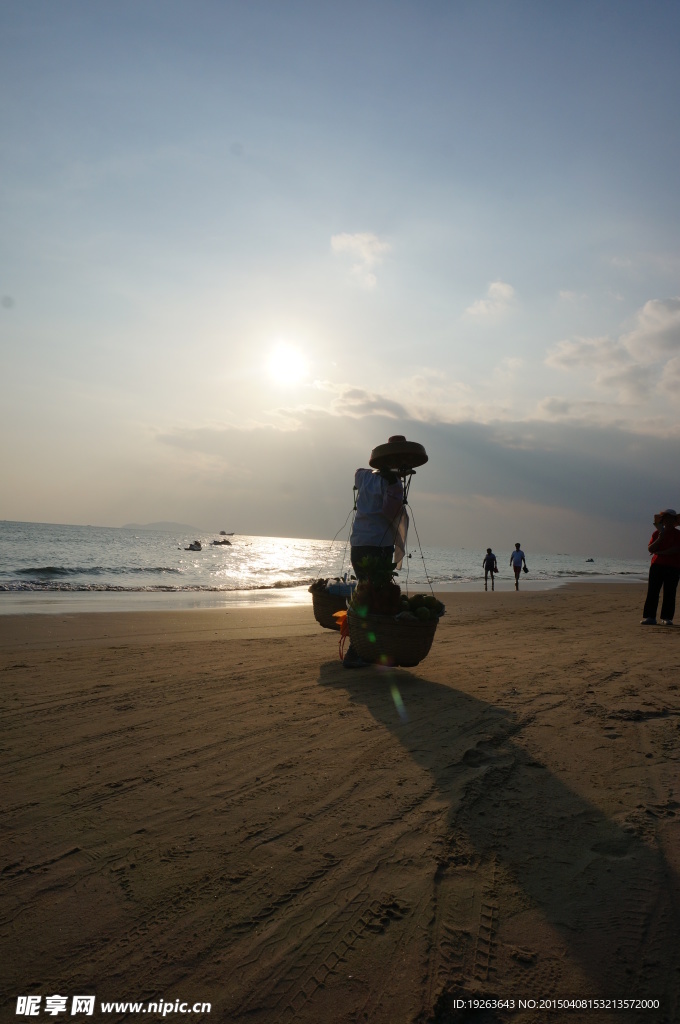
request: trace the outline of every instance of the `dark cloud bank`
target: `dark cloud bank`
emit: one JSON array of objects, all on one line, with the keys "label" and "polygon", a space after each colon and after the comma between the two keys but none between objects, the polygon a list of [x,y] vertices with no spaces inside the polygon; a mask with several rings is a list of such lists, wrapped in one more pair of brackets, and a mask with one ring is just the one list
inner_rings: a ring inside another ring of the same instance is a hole
[{"label": "dark cloud bank", "polygon": [[[538,507],[543,517],[565,513],[596,524],[605,532],[608,523],[632,543],[630,554],[645,555],[640,539],[646,538],[653,511],[680,503],[680,486],[677,481],[678,447],[676,440],[637,434],[619,428],[542,422],[494,423],[490,424],[425,422],[398,415],[400,408],[394,404],[387,415],[362,409],[363,415],[349,417],[316,410],[296,414],[297,424],[293,430],[266,426],[251,428],[197,429],[163,435],[163,443],[212,456],[212,462],[223,466],[222,487],[243,531],[276,535],[330,537],[342,524],[345,512],[351,510],[353,473],[358,465],[366,465],[371,448],[398,432],[425,445],[431,461],[418,472],[413,492],[428,500],[430,509],[436,508],[437,496],[450,505],[478,496],[501,508],[515,501]],[[434,528],[438,535],[431,543],[447,543],[441,530]]]}]

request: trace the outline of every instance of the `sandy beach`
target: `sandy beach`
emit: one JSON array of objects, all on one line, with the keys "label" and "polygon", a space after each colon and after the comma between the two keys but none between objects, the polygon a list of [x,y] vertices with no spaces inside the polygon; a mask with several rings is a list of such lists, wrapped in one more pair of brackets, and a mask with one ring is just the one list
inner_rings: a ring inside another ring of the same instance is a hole
[{"label": "sandy beach", "polygon": [[[451,593],[429,657],[414,669],[345,671],[339,661],[337,635],[317,626],[309,606],[182,611],[0,616],[0,678],[2,682],[2,908],[3,1018],[13,1020],[19,995],[68,996],[82,994],[117,1002],[211,1003],[211,1014],[195,1010],[190,1019],[237,1023],[402,1022],[677,1021],[680,1017],[680,629],[638,627],[645,586],[593,584],[529,593]],[[547,1008],[539,1001],[659,1000],[657,1008]],[[136,1019],[128,1008],[106,1014],[107,1021]],[[459,1005],[476,997],[491,1001],[485,1010]]]}]

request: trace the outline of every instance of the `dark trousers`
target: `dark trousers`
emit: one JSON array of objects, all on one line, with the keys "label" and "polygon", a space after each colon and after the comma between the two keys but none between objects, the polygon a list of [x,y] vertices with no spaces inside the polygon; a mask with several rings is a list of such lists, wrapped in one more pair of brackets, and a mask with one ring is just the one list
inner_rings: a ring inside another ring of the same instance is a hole
[{"label": "dark trousers", "polygon": [[660,593],[663,587],[663,596],[660,619],[673,620],[675,610],[676,592],[680,575],[680,568],[653,563],[649,568],[648,589],[643,614],[644,618],[656,618],[658,604]]},{"label": "dark trousers", "polygon": [[[351,561],[357,580],[361,581],[366,578],[360,564],[365,557],[374,557],[384,558],[387,563],[391,566],[393,559],[394,547],[370,546],[352,546],[350,552]],[[365,664],[356,653],[350,641],[350,644],[344,657],[343,662],[351,667],[356,667],[357,660],[361,664]]]},{"label": "dark trousers", "polygon": [[357,580],[361,580],[365,578],[360,567],[361,561],[366,557],[378,557],[383,558],[391,564],[394,552],[394,546],[373,546],[366,545],[362,546],[352,546],[350,553],[351,561]]}]

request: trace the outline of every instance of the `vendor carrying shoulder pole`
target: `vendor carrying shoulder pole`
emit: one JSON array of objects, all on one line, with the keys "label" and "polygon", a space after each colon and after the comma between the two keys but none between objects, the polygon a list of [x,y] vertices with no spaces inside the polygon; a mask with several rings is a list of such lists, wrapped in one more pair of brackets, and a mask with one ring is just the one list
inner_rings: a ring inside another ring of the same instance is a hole
[{"label": "vendor carrying shoulder pole", "polygon": [[[355,485],[357,492],[356,513],[350,537],[351,561],[357,580],[363,579],[361,563],[365,557],[382,558],[400,568],[404,557],[409,522],[408,513],[404,504],[404,486],[397,473],[388,468],[374,469],[359,468],[355,474]],[[364,667],[367,663],[356,654],[350,643],[342,664],[348,668]],[[390,437],[388,444],[406,441],[401,437]]]}]

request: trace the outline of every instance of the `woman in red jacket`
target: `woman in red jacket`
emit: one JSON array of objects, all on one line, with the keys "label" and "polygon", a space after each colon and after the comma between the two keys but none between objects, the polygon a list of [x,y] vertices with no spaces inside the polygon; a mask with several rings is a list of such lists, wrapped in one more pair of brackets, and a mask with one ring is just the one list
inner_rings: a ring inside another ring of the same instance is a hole
[{"label": "woman in red jacket", "polygon": [[677,527],[680,518],[674,509],[665,509],[654,517],[655,529],[649,542],[648,549],[652,556],[649,574],[647,595],[643,612],[642,625],[657,625],[656,613],[660,594],[663,588],[663,597],[661,609],[661,623],[668,626],[673,626],[677,585],[680,578],[680,531]]}]

